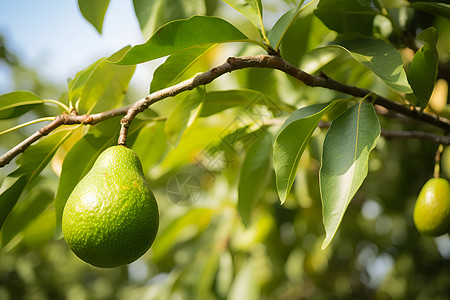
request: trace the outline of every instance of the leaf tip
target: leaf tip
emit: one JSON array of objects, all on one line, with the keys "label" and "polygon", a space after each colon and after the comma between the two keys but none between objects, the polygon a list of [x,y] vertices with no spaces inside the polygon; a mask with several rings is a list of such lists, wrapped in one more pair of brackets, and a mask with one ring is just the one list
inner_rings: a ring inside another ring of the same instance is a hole
[{"label": "leaf tip", "polygon": [[327,234],[322,244],[321,249],[324,250],[328,247],[332,240],[334,236],[335,235],[329,236],[331,235]]},{"label": "leaf tip", "polygon": [[287,193],[284,191],[282,191],[278,190],[278,196],[280,200],[280,204],[283,205],[285,202],[287,197]]}]

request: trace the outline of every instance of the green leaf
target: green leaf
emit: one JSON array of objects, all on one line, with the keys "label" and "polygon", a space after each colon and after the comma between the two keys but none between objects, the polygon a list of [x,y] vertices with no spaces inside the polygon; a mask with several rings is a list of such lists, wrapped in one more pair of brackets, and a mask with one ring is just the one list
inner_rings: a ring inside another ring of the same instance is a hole
[{"label": "green leaf", "polygon": [[314,13],[327,27],[339,33],[348,34],[354,34],[354,33],[371,36],[372,34],[373,22],[374,18],[377,13],[370,5],[370,1],[340,0],[321,0],[318,5]]},{"label": "green leaf", "polygon": [[186,131],[179,143],[177,147],[168,152],[158,167],[159,171],[163,174],[179,168],[184,165],[196,162],[196,156],[218,139],[219,135],[223,132],[223,126],[211,126],[213,125],[206,126],[202,124],[197,126],[198,122],[194,122],[190,130]]},{"label": "green leaf", "polygon": [[200,116],[205,117],[215,114],[232,107],[238,106],[245,107],[253,105],[263,105],[267,106],[269,110],[276,111],[281,109],[276,105],[274,101],[271,97],[266,94],[256,90],[248,89],[238,89],[236,90],[213,91],[206,94],[203,104],[202,110]]},{"label": "green leaf", "polygon": [[274,99],[278,99],[280,91],[277,91],[281,88],[276,69],[266,68],[248,68],[241,71],[237,76],[240,76],[242,81],[241,82],[246,88],[256,90],[263,92],[268,95]]},{"label": "green leaf", "polygon": [[0,227],[13,208],[26,186],[35,179],[48,164],[58,149],[72,134],[73,130],[59,130],[42,139],[28,148],[15,162],[20,166],[16,170],[9,174],[2,186],[0,196]]},{"label": "green leaf", "polygon": [[21,231],[33,220],[51,203],[53,199],[53,195],[47,191],[40,189],[36,190],[32,190],[30,194],[27,197],[27,198],[20,202],[7,218],[3,226],[2,237],[2,246],[5,246]]},{"label": "green leaf", "polygon": [[182,136],[186,129],[191,125],[194,120],[198,115],[201,108],[201,104],[205,94],[204,89],[199,87],[189,92],[189,93],[184,99],[180,100],[177,105],[169,116],[166,122],[165,129],[168,141],[172,144],[176,146],[179,142]]},{"label": "green leaf", "polygon": [[160,15],[164,6],[164,0],[133,0],[134,10],[140,26],[142,33],[148,33],[152,34],[157,28]]},{"label": "green leaf", "polygon": [[195,15],[206,15],[206,8],[205,1],[179,0],[133,0],[135,14],[139,22],[140,27],[145,37],[151,36],[159,27],[168,22],[178,19],[183,19]]},{"label": "green leaf", "polygon": [[211,45],[206,45],[188,49],[175,53],[168,57],[166,61],[157,68],[154,73],[150,88],[150,93],[154,92],[173,85],[181,81],[181,80],[187,72],[189,68],[205,54],[215,46],[215,44]]},{"label": "green leaf", "polygon": [[110,0],[94,0],[96,1],[88,0],[78,0],[79,9],[86,20],[92,24],[96,28],[99,33],[102,33],[102,29],[104,17],[108,7]]},{"label": "green leaf", "polygon": [[[88,68],[85,73],[80,74],[80,82],[82,85],[81,99],[79,103],[79,113],[85,113],[100,112],[118,107],[121,103],[128,88],[129,83],[135,71],[135,66],[122,66],[109,62],[119,59],[130,48],[129,46],[120,50],[111,56],[95,63],[93,69]],[[74,84],[74,87],[80,88],[78,84]],[[86,80],[83,83],[83,79],[87,76]]]},{"label": "green leaf", "polygon": [[368,68],[394,90],[403,93],[408,93],[412,92],[411,88],[408,83],[405,70],[404,71],[402,58],[399,52],[390,44],[382,40],[366,38],[356,38],[358,39],[340,41],[335,45],[331,45],[345,50],[356,60]]},{"label": "green leaf", "polygon": [[169,55],[182,50],[209,44],[246,40],[248,38],[234,26],[221,18],[206,16],[194,16],[188,19],[174,21],[167,24],[160,28],[146,43],[132,47],[125,55],[122,59],[117,62],[119,64],[136,64],[145,62]]},{"label": "green leaf", "polygon": [[[141,159],[141,162],[144,170],[147,170],[152,167],[161,160],[163,156],[166,152],[168,147],[166,140],[166,135],[164,130],[165,126],[165,122],[161,122],[153,123],[151,122],[142,128],[139,132],[134,143],[133,142],[132,148],[138,155]],[[152,153],[151,155],[148,155],[148,150],[151,149]]]},{"label": "green leaf", "polygon": [[28,180],[28,176],[22,175],[17,177],[9,176],[4,179],[1,186],[0,191],[0,228],[2,227],[7,217],[15,205],[24,189],[26,184]]},{"label": "green leaf", "polygon": [[71,80],[68,85],[68,90],[69,88],[68,95],[69,103],[71,103],[73,107],[80,99],[82,95],[84,87],[90,76],[98,65],[99,64],[105,59],[99,59],[99,60],[89,66],[85,69],[81,71],[78,72],[74,79]]},{"label": "green leaf", "polygon": [[319,47],[312,50],[305,54],[300,64],[300,68],[306,72],[311,73],[315,73],[326,66],[335,61],[339,61],[340,56],[342,56],[342,50],[338,47]]},{"label": "green leaf", "polygon": [[419,106],[423,109],[426,107],[433,91],[437,76],[439,60],[438,53],[436,45],[439,35],[435,28],[431,27],[418,34],[417,39],[423,40],[424,44],[415,54],[407,75],[408,76],[408,80],[414,92],[414,95],[408,95],[407,99],[414,104]]},{"label": "green leaf", "polygon": [[54,209],[48,208],[44,211],[27,226],[22,232],[23,242],[27,247],[36,249],[41,247],[47,242],[54,238],[55,230],[55,226]]},{"label": "green leaf", "polygon": [[271,166],[271,155],[272,135],[267,132],[253,142],[246,152],[246,155],[241,170],[238,189],[238,209],[245,227],[250,223],[252,210],[260,199],[267,184],[268,175],[270,174]]},{"label": "green leaf", "polygon": [[[313,26],[315,18],[313,14],[309,14],[304,17],[295,18],[284,35],[280,47],[282,57],[290,62],[295,65],[298,66],[303,56],[307,53],[310,48],[313,48],[317,45],[311,45],[312,31],[315,36],[317,29]],[[321,24],[318,25],[325,27]],[[320,23],[317,20],[316,23]]]},{"label": "green leaf", "polygon": [[436,15],[441,16],[445,18],[450,19],[450,4],[434,2],[415,2],[410,4],[414,9],[420,10]]},{"label": "green leaf", "polygon": [[282,39],[286,32],[289,27],[298,15],[298,11],[296,8],[292,8],[287,12],[279,19],[277,21],[272,28],[269,33],[268,37],[270,44],[277,51],[279,47]]},{"label": "green leaf", "polygon": [[16,175],[25,174],[30,175],[29,181],[34,179],[46,166],[50,161],[60,146],[70,137],[73,132],[73,129],[69,130],[65,129],[56,131],[46,137],[42,138],[39,142],[30,146],[16,161],[16,163],[21,166],[10,174]]},{"label": "green leaf", "polygon": [[295,9],[293,8],[284,14],[280,17],[272,28],[268,36],[269,41],[272,46],[275,50],[279,49],[281,42],[284,36],[296,18],[303,9],[308,5],[314,1],[312,0],[302,0]]},{"label": "green leaf", "polygon": [[15,118],[22,115],[27,112],[31,110],[36,108],[44,103],[43,99],[31,92],[25,91],[14,91],[16,92],[7,93],[0,96],[0,119],[6,119]]},{"label": "green leaf", "polygon": [[263,28],[263,24],[262,20],[263,12],[261,0],[221,0],[226,3],[232,7],[243,15],[254,24],[255,27],[259,28]]},{"label": "green leaf", "polygon": [[290,191],[296,175],[301,156],[320,120],[328,110],[334,106],[337,101],[329,103],[311,105],[300,109],[291,114],[278,131],[275,137],[273,148],[273,163],[276,175],[277,190],[281,203],[284,203]]},{"label": "green leaf", "polygon": [[212,149],[205,149],[213,155],[222,152],[220,151],[225,151],[225,165],[231,166],[231,161],[235,159],[233,157],[244,151],[257,139],[267,130],[267,127],[263,125],[257,121],[253,120],[249,122],[234,122],[231,126],[227,126],[220,136],[220,140],[216,143]]},{"label": "green leaf", "polygon": [[375,147],[381,131],[378,119],[372,105],[365,102],[361,102],[352,106],[334,120],[331,124],[324,141],[322,159],[322,165],[320,171],[320,188],[323,208],[322,212],[326,235],[322,248],[326,248],[334,236],[347,208],[351,200],[367,175],[368,171],[368,160],[370,152]]},{"label": "green leaf", "polygon": [[31,175],[30,180],[34,179],[45,167],[50,161],[57,150],[62,144],[65,141],[72,135],[73,129],[68,130],[64,129],[62,130],[56,131],[46,137],[43,138],[36,143],[30,146],[16,161],[16,163],[21,166],[12,173],[17,175],[22,174],[27,174]]}]

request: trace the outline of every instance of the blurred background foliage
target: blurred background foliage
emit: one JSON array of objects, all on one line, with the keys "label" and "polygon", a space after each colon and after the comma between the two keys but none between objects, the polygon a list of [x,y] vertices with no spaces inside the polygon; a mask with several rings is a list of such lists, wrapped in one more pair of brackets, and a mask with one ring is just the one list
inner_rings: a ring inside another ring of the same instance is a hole
[{"label": "blurred background foliage", "polygon": [[[320,250],[324,236],[318,178],[325,129],[317,129],[301,160],[294,186],[286,202],[281,206],[276,192],[275,179],[270,156],[263,153],[265,140],[270,139],[294,107],[346,97],[333,91],[307,87],[275,70],[247,69],[224,76],[205,87],[207,92],[243,88],[264,92],[266,96],[256,96],[248,105],[232,107],[211,115],[197,118],[184,133],[176,147],[168,142],[163,118],[155,121],[154,116],[168,116],[183,95],[157,103],[132,124],[140,129],[130,136],[130,145],[139,155],[158,200],[161,216],[159,233],[150,251],[132,265],[114,269],[99,269],[86,264],[72,254],[63,239],[56,221],[54,201],[64,158],[82,137],[82,130],[89,130],[91,147],[104,147],[115,142],[119,119],[80,129],[60,148],[49,165],[23,194],[1,231],[2,246],[0,260],[0,299],[431,299],[448,299],[450,292],[450,239],[448,234],[437,238],[423,237],[415,230],[412,219],[414,202],[422,185],[432,176],[437,145],[426,141],[381,138],[371,155],[368,176],[349,207],[337,235],[328,248]],[[334,40],[337,35],[314,16],[311,8],[295,21],[283,42],[281,52],[285,59],[311,73],[322,71],[339,81],[370,89],[391,98],[398,97],[368,70],[340,50],[318,47]],[[222,15],[246,33],[247,21],[218,1],[177,1],[161,1],[167,9],[162,9],[153,26],[142,24],[144,35],[168,21],[198,13]],[[446,19],[394,4],[398,1],[385,1],[392,4],[391,13],[403,16],[404,36],[414,35],[430,25],[435,26],[441,34],[438,46],[442,62],[448,63],[450,22]],[[29,90],[43,97],[59,98],[60,89],[40,80],[34,71],[23,68],[18,58],[8,50],[8,42],[0,37],[0,62],[7,65],[15,79],[17,89]],[[188,78],[217,64],[236,51],[241,55],[260,54],[260,49],[254,46],[222,45],[206,52],[184,76]],[[254,156],[268,160],[259,177],[250,181],[259,189],[250,208],[238,207],[238,194],[247,184],[239,180]],[[432,127],[399,117],[379,109],[379,118],[384,129],[435,131]],[[39,117],[57,114],[58,108],[46,106],[26,114],[19,120],[1,120],[0,130]],[[41,126],[28,127],[0,137],[1,151],[5,152]],[[381,18],[375,20],[375,33],[396,43],[407,62],[409,53],[404,47],[404,40],[388,29]],[[265,7],[266,18],[276,20],[291,3],[269,1]],[[446,149],[442,160],[443,176],[450,177],[450,150]],[[431,106],[426,109],[445,114],[448,97],[446,93],[437,109]],[[131,88],[120,106],[140,98]],[[239,210],[249,210],[248,225],[244,226]],[[2,178],[16,167],[13,163],[0,171]]]}]

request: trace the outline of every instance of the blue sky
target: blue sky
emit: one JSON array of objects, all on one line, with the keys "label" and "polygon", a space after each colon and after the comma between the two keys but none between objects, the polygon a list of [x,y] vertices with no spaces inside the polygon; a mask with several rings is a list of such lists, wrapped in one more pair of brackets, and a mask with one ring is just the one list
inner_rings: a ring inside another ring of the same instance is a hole
[{"label": "blue sky", "polygon": [[[0,35],[4,36],[9,49],[17,55],[25,66],[37,71],[41,78],[53,82],[62,87],[66,87],[68,78],[73,78],[78,72],[100,58],[108,56],[127,45],[136,45],[144,42],[134,10],[132,0],[111,0],[105,17],[102,36],[97,32],[94,27],[85,20],[78,8],[78,0],[0,0]],[[131,83],[139,94],[147,94],[153,71],[162,59],[139,65]],[[0,62],[0,95],[14,90],[12,78],[6,65]],[[273,24],[275,20],[270,10],[265,11],[266,24]],[[267,7],[285,5],[275,0],[266,0]],[[233,16],[239,15],[232,9],[224,4],[224,10]]]},{"label": "blue sky", "polygon": [[[68,78],[73,78],[76,73],[98,59],[109,55],[129,44],[133,45],[144,42],[132,5],[132,0],[112,0],[106,14],[103,29],[102,36],[83,18],[78,8],[77,0],[40,0],[0,0],[0,35],[4,36],[8,46],[20,59],[26,66],[37,70],[42,78],[52,81],[64,87]],[[11,76],[6,71],[5,66],[0,64],[0,93],[11,92]],[[134,79],[136,85],[144,85],[149,79],[142,76],[134,76],[139,77],[138,82]],[[140,73],[144,73],[141,66]]]}]

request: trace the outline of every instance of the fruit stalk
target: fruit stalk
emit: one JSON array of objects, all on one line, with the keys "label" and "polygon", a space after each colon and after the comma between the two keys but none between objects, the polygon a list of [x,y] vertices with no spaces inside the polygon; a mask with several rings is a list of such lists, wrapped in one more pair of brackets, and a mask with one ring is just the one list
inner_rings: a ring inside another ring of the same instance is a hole
[{"label": "fruit stalk", "polygon": [[435,159],[435,163],[433,175],[434,178],[440,178],[440,164],[441,158],[443,151],[444,148],[442,144],[440,144],[437,151],[436,150]]}]

